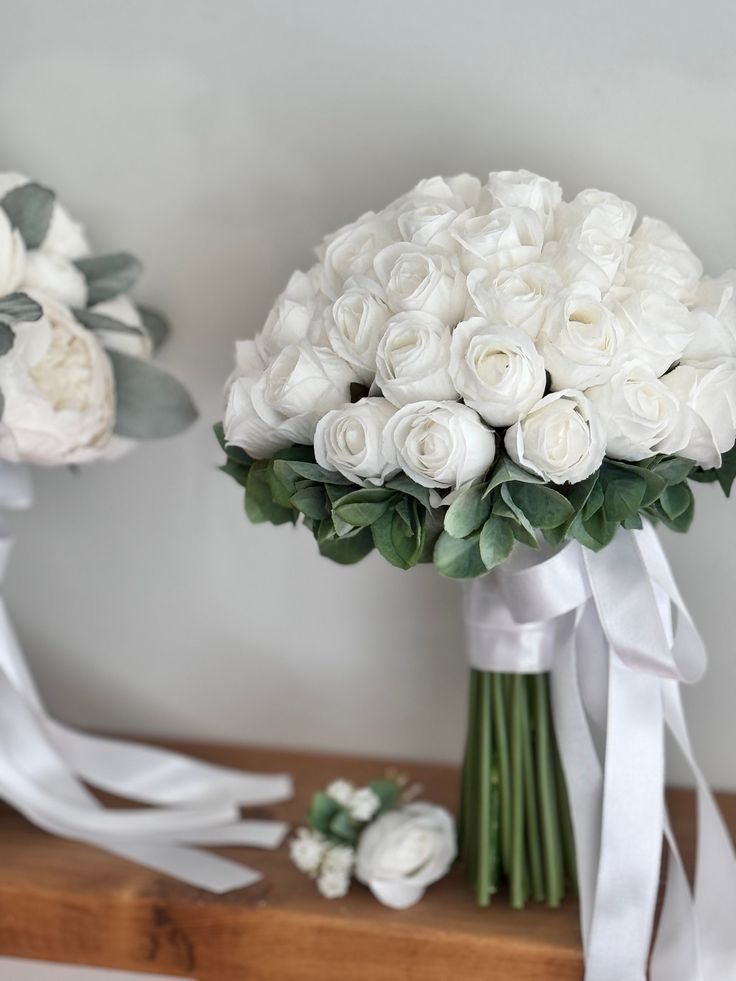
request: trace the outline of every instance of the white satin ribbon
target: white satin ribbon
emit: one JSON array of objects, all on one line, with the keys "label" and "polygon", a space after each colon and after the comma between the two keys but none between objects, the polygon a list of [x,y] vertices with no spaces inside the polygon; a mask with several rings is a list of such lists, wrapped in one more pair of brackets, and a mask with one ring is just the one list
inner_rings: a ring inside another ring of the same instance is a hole
[{"label": "white satin ribbon", "polygon": [[[84,841],[199,887],[221,894],[260,881],[261,874],[250,867],[189,846],[194,845],[234,845],[268,848],[278,848],[289,828],[281,821],[240,819],[240,807],[279,803],[293,795],[292,779],[286,774],[254,774],[223,768],[159,748],[85,734],[52,720],[46,712],[0,598],[0,797],[46,831],[66,838]],[[24,508],[31,505],[31,483],[24,468],[0,464],[0,508]],[[87,788],[86,783],[151,807],[141,808],[105,808]],[[12,543],[8,529],[0,524],[0,580],[5,569]]]},{"label": "white satin ribbon", "polygon": [[[477,670],[528,673],[550,671],[554,720],[568,791],[575,834],[586,981],[736,981],[736,859],[728,831],[691,749],[678,684],[698,681],[706,666],[705,648],[673,580],[672,572],[652,526],[636,531],[620,530],[610,546],[595,554],[572,542],[555,552],[516,548],[512,561],[465,587],[465,613],[470,661]],[[669,728],[694,777],[698,820],[695,884],[691,890],[664,805],[664,729]],[[663,841],[669,855],[664,903],[653,949],[652,941]]]}]

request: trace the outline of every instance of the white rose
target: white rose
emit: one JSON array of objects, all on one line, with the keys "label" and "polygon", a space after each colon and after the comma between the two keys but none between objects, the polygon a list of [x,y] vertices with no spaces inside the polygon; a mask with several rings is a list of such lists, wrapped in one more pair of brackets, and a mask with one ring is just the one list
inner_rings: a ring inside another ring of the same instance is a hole
[{"label": "white rose", "polygon": [[625,256],[625,245],[636,216],[635,206],[611,193],[590,189],[580,192],[571,202],[559,204],[555,218],[555,233],[559,241],[548,245],[543,255],[553,264],[565,285],[572,286],[581,283],[590,283],[604,292],[610,287],[618,273]]},{"label": "white rose", "polygon": [[611,458],[628,461],[642,460],[658,452],[663,441],[671,437],[681,421],[680,401],[647,364],[630,362],[618,371],[606,384],[588,389],[585,393],[596,409],[606,432],[606,453]]},{"label": "white rose", "polygon": [[386,398],[397,406],[428,399],[439,401],[457,399],[457,393],[450,376],[450,361],[451,331],[442,321],[431,315],[420,312],[410,312],[396,315],[389,321],[376,353],[376,384]]},{"label": "white rose", "polygon": [[395,203],[392,209],[400,236],[403,240],[434,251],[456,252],[457,246],[451,235],[452,228],[461,216],[470,216],[473,203],[478,199],[480,192],[480,182],[469,175],[460,175],[459,177],[446,179],[437,177],[422,181],[404,198]]},{"label": "white rose", "polygon": [[695,330],[692,338],[682,353],[682,362],[702,366],[710,365],[726,357],[736,357],[736,271],[731,270],[717,279],[706,277],[700,282],[695,301],[697,305],[691,313],[695,326]]},{"label": "white rose", "polygon": [[684,409],[684,417],[682,423],[685,433],[677,432],[677,444],[672,448],[664,441],[662,452],[675,452],[694,461],[706,470],[720,466],[722,454],[731,449],[736,439],[736,359],[726,358],[717,365],[709,367],[697,367],[690,365],[681,365],[663,377],[662,381],[679,399]]},{"label": "white rose", "polygon": [[[65,209],[55,199],[48,230],[41,245],[41,250],[70,260],[74,260],[88,256],[91,251],[82,225],[73,220]],[[30,182],[29,177],[13,172],[0,173],[0,200],[4,197],[7,193]]]},{"label": "white rose", "polygon": [[422,311],[437,317],[446,324],[453,325],[462,317],[467,301],[465,277],[450,258],[442,254],[430,253],[413,244],[400,242],[388,246],[376,255],[374,265],[376,275],[383,288],[387,303],[393,312]]},{"label": "white rose", "polygon": [[458,402],[425,401],[406,406],[398,411],[388,423],[384,432],[384,455],[420,485],[432,488],[456,488],[470,483],[482,477],[489,469],[495,457],[495,440],[493,432],[485,425],[475,411]]},{"label": "white rose", "polygon": [[506,427],[517,421],[543,396],[546,385],[545,365],[532,340],[523,330],[517,327],[489,324],[483,317],[474,317],[458,325],[452,336],[450,370],[454,385],[466,404],[477,411],[486,422],[495,427]]},{"label": "white rose", "polygon": [[270,363],[263,372],[256,376],[245,374],[233,378],[228,391],[224,425],[225,438],[228,443],[242,448],[254,458],[267,458],[277,450],[295,444],[312,444],[318,420],[327,412],[350,401],[350,385],[354,378],[353,370],[329,349],[300,344],[287,346]]},{"label": "white rose", "polygon": [[337,471],[355,483],[365,486],[380,486],[397,470],[383,455],[383,433],[386,425],[396,410],[394,406],[384,398],[364,398],[357,402],[330,411],[318,421],[314,437],[314,450],[317,463],[326,470]]},{"label": "white rose", "polygon": [[381,289],[377,284],[364,280],[357,280],[349,284],[347,289],[335,302],[332,308],[332,321],[327,329],[327,339],[333,350],[355,369],[356,375],[363,384],[370,385],[374,379],[376,367],[376,351],[390,315],[389,309],[380,295]]},{"label": "white rose", "polygon": [[562,193],[558,183],[523,169],[516,171],[490,172],[488,179],[487,186],[492,198],[494,208],[524,207],[535,211],[542,222],[545,232],[551,231],[554,220],[555,210],[561,201]]},{"label": "white rose", "polygon": [[663,221],[645,217],[631,239],[625,271],[624,285],[636,289],[653,289],[668,293],[683,303],[689,303],[694,298],[703,269],[702,264],[679,235]]},{"label": "white rose", "polygon": [[150,337],[145,328],[139,311],[129,297],[121,294],[113,299],[101,302],[90,307],[90,311],[110,318],[135,329],[131,332],[121,331],[113,329],[97,329],[95,335],[100,343],[106,348],[120,351],[131,356],[145,359],[150,358],[153,352],[153,345]]},{"label": "white rose", "polygon": [[342,291],[345,283],[348,279],[371,274],[375,257],[384,247],[396,240],[397,236],[392,231],[390,223],[380,216],[368,211],[355,222],[345,226],[326,239],[318,254],[323,264],[323,289],[332,300],[336,299]]},{"label": "white rose", "polygon": [[532,263],[516,268],[506,269],[495,275],[484,269],[473,270],[468,276],[467,287],[476,311],[492,323],[504,323],[521,328],[533,338],[537,336],[550,301],[561,289],[560,277],[552,267],[543,263]]},{"label": "white rose", "polygon": [[590,188],[579,192],[571,202],[564,202],[560,204],[555,217],[556,236],[560,238],[569,231],[580,228],[587,231],[597,229],[612,238],[623,242],[630,235],[636,216],[636,209],[634,205],[612,193]]},{"label": "white rose", "polygon": [[462,249],[461,261],[464,269],[468,272],[476,268],[484,268],[491,272],[497,273],[506,268],[522,266],[539,260],[544,239],[544,227],[537,213],[529,208],[510,207],[495,209],[488,214],[470,218],[452,232]]},{"label": "white rose", "polygon": [[627,359],[641,361],[651,366],[658,376],[664,374],[680,358],[697,329],[697,322],[685,306],[668,294],[646,289],[631,295],[620,303],[613,303],[613,310],[624,331],[622,345]]},{"label": "white rose", "polygon": [[456,856],[456,839],[454,821],[445,809],[431,803],[415,802],[387,812],[366,828],[359,840],[356,862],[356,878],[367,886],[379,901],[395,909],[406,909],[420,900],[426,888],[446,875]]},{"label": "white rose", "polygon": [[34,297],[43,306],[44,314],[39,321],[15,324],[15,342],[9,353],[0,359],[0,388],[5,400],[3,422],[11,431],[20,461],[44,465],[83,463],[98,457],[111,438],[115,415],[114,384],[111,364],[93,333],[80,325],[67,307],[36,293]]},{"label": "white rose", "polygon": [[0,297],[18,290],[23,279],[26,263],[26,250],[23,240],[18,231],[14,229],[4,210],[0,209]]},{"label": "white rose", "polygon": [[558,390],[567,388],[582,389],[605,382],[612,374],[621,355],[623,331],[616,317],[600,300],[600,294],[592,287],[585,290],[581,286],[576,290],[565,290],[546,308],[544,321],[535,341],[551,376],[553,388]]},{"label": "white rose", "polygon": [[263,327],[256,338],[256,343],[263,358],[267,359],[275,356],[288,345],[309,341],[314,344],[324,344],[323,329],[324,312],[330,307],[330,301],[318,290],[313,272],[295,271],[290,278],[286,287],[276,300]]},{"label": "white rose", "polygon": [[507,430],[505,438],[505,449],[517,464],[555,484],[576,483],[588,477],[600,467],[605,453],[606,440],[605,431],[596,411],[588,399],[580,391],[564,390],[548,394],[523,418]]},{"label": "white rose", "polygon": [[23,279],[23,288],[41,291],[48,296],[70,307],[85,307],[87,300],[87,287],[85,278],[78,268],[70,261],[62,257],[39,250],[32,250],[27,253],[26,264]]}]

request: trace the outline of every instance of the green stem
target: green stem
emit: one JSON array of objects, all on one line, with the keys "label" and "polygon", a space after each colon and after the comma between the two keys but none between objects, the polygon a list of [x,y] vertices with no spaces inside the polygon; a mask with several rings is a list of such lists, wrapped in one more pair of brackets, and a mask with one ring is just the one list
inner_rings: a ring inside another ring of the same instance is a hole
[{"label": "green stem", "polygon": [[461,791],[458,818],[458,847],[459,853],[467,866],[472,842],[471,831],[475,809],[474,804],[476,798],[474,782],[475,772],[473,764],[477,745],[476,718],[477,681],[478,673],[471,668],[469,682],[468,705],[468,717],[461,780]]},{"label": "green stem", "polygon": [[537,901],[543,901],[545,897],[544,877],[542,861],[536,779],[532,741],[531,720],[529,710],[529,698],[533,691],[531,678],[527,675],[524,679],[521,719],[523,768],[526,803],[527,844],[531,879],[531,887],[533,898]]},{"label": "green stem", "polygon": [[497,750],[500,802],[500,826],[501,862],[504,874],[508,876],[510,872],[511,854],[511,782],[504,685],[504,676],[496,673],[490,675],[493,692],[493,704],[494,732]]},{"label": "green stem", "polygon": [[491,771],[491,678],[488,673],[482,673],[480,677],[479,732],[480,750],[478,756],[479,795],[478,800],[479,821],[477,881],[476,892],[477,901],[480,906],[487,906],[490,902],[491,889],[490,876],[490,851],[491,787],[490,783]]},{"label": "green stem", "polygon": [[577,893],[577,870],[573,829],[564,775],[557,746],[555,741],[554,746],[554,759],[557,789],[558,806],[561,824],[563,851],[567,878]]},{"label": "green stem", "polygon": [[558,815],[555,788],[555,774],[552,750],[553,737],[549,709],[547,676],[537,674],[534,678],[535,698],[537,767],[547,898],[548,906],[559,906],[563,893],[563,871],[561,839],[561,832]]},{"label": "green stem", "polygon": [[524,677],[518,674],[511,678],[510,705],[510,761],[511,783],[511,841],[510,900],[512,907],[519,909],[525,905],[527,897],[527,879],[525,863],[524,832],[524,791],[523,768],[523,720],[522,698],[524,694]]}]

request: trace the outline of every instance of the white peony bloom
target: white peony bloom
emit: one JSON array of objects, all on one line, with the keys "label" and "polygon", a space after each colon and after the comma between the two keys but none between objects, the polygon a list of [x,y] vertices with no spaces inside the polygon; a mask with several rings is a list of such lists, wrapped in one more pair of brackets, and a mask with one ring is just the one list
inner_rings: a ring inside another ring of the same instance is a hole
[{"label": "white peony bloom", "polygon": [[562,286],[559,275],[551,266],[537,262],[516,268],[505,269],[496,275],[484,269],[473,270],[468,276],[467,286],[474,308],[469,311],[469,316],[479,313],[492,323],[503,323],[522,328],[532,338],[536,337],[542,325],[547,307]]},{"label": "white peony bloom", "polygon": [[38,290],[69,307],[85,307],[87,300],[87,287],[85,278],[78,268],[70,261],[62,257],[39,250],[28,251],[22,285],[23,289]]},{"label": "white peony bloom", "polygon": [[616,317],[601,301],[599,292],[592,287],[584,291],[581,287],[577,290],[565,290],[546,308],[544,320],[536,340],[537,347],[551,376],[553,388],[557,390],[572,388],[581,390],[593,385],[604,383],[613,373],[621,359],[623,331]]},{"label": "white peony bloom", "polygon": [[703,270],[702,264],[679,235],[663,221],[645,217],[632,237],[625,269],[624,285],[637,290],[650,289],[665,292],[684,303],[690,303],[694,298]]},{"label": "white peony bloom", "polygon": [[376,353],[376,384],[386,399],[399,407],[409,403],[429,399],[440,401],[457,398],[457,393],[450,376],[450,350],[452,334],[449,328],[435,316],[421,312],[407,312],[393,317],[388,323]]},{"label": "white peony bloom", "polygon": [[606,384],[589,388],[585,393],[596,409],[606,432],[606,454],[613,459],[628,461],[642,460],[658,452],[663,441],[671,439],[680,422],[681,416],[680,401],[648,365],[634,360],[625,365]]},{"label": "white peony bloom", "polygon": [[325,793],[343,807],[349,807],[350,802],[355,791],[355,787],[352,782],[342,779],[335,779],[327,787]]},{"label": "white peony bloom", "polygon": [[350,884],[350,876],[341,870],[328,868],[320,873],[317,879],[317,884],[320,894],[327,899],[335,899],[342,898],[348,893]]},{"label": "white peony bloom", "polygon": [[320,833],[307,828],[299,828],[289,843],[289,851],[292,861],[300,871],[309,875],[316,876],[328,847],[328,843]]},{"label": "white peony bloom", "polygon": [[256,338],[258,349],[264,359],[274,357],[288,345],[301,343],[307,341],[324,346],[325,342],[323,322],[326,312],[331,304],[327,297],[321,293],[315,283],[315,275],[311,272],[295,271],[290,278],[286,287],[277,299],[268,315],[266,322]]},{"label": "white peony bloom", "polygon": [[383,456],[383,433],[386,425],[396,410],[394,406],[384,398],[370,397],[328,412],[317,423],[314,438],[314,450],[317,463],[326,470],[337,471],[355,483],[365,486],[380,486],[396,471],[396,467]]},{"label": "white peony bloom", "polygon": [[386,301],[393,312],[417,311],[433,315],[448,325],[454,326],[462,316],[467,302],[467,295],[464,276],[449,257],[427,251],[413,244],[400,242],[388,246],[376,255],[374,265],[375,273],[384,291]]},{"label": "white peony bloom", "polygon": [[452,232],[462,250],[461,260],[466,273],[480,267],[496,274],[503,269],[522,266],[539,260],[544,240],[544,227],[537,213],[530,208],[518,207],[496,208],[488,214],[470,218]]},{"label": "white peony bloom", "polygon": [[674,452],[695,462],[705,469],[720,467],[722,454],[731,449],[736,439],[736,359],[727,358],[712,367],[695,367],[691,365],[681,365],[663,377],[662,381],[679,399],[683,407],[684,418],[681,424],[684,431],[677,432],[677,442],[671,447],[664,441],[662,452]]},{"label": "white peony bloom", "polygon": [[371,275],[375,257],[383,248],[396,241],[397,235],[392,231],[391,224],[384,218],[368,211],[355,222],[345,226],[332,235],[327,237],[323,245],[317,252],[322,264],[322,289],[334,301],[342,293],[345,283],[352,278]]},{"label": "white peony bloom", "polygon": [[506,427],[517,421],[543,396],[546,385],[545,365],[528,334],[518,327],[489,324],[483,317],[474,317],[458,325],[452,336],[450,371],[455,387],[467,405],[476,410],[484,420],[494,427]]},{"label": "white peony bloom", "polygon": [[355,791],[350,801],[349,810],[351,817],[355,820],[361,822],[367,822],[371,820],[381,807],[381,800],[375,792],[368,785]]},{"label": "white peony bloom", "polygon": [[240,447],[255,458],[268,458],[277,450],[297,443],[312,444],[317,422],[325,413],[350,401],[350,385],[354,380],[353,370],[329,349],[300,344],[286,346],[258,376],[240,375],[232,380],[228,395],[224,423],[226,443]]},{"label": "white peony bloom", "polygon": [[20,233],[13,227],[5,212],[0,207],[0,296],[4,296],[18,290],[24,277],[26,262],[26,249]]},{"label": "white peony bloom", "polygon": [[559,184],[524,169],[516,171],[491,172],[488,178],[487,187],[491,195],[494,208],[522,207],[531,209],[538,215],[546,233],[551,231],[554,223],[555,211],[562,198],[562,192]]},{"label": "white peony bloom", "polygon": [[505,437],[505,447],[510,456],[516,463],[547,481],[557,484],[576,483],[591,475],[600,467],[605,453],[606,437],[603,425],[590,401],[580,391],[564,390],[548,394],[523,418],[507,430]]},{"label": "white peony bloom", "polygon": [[122,294],[112,299],[90,306],[90,311],[110,318],[135,329],[134,333],[112,329],[100,329],[95,331],[95,335],[104,348],[116,350],[132,356],[146,359],[151,357],[153,350],[152,340],[145,328],[139,311],[127,295]]},{"label": "white peony bloom", "polygon": [[495,435],[482,421],[475,411],[457,402],[447,401],[424,401],[408,405],[398,411],[388,423],[384,432],[384,454],[420,485],[431,488],[456,488],[480,479],[489,469],[495,457]]},{"label": "white peony bloom", "polygon": [[14,326],[15,342],[9,353],[0,358],[0,388],[5,400],[3,422],[12,434],[16,449],[15,456],[19,461],[44,465],[83,463],[98,458],[111,438],[115,416],[114,382],[111,364],[93,333],[79,324],[68,308],[36,292],[33,298],[43,305],[44,315],[40,320],[30,323],[18,323]]},{"label": "white peony bloom", "polygon": [[356,280],[346,284],[346,291],[336,300],[332,308],[332,321],[327,329],[328,343],[336,353],[354,368],[357,377],[364,385],[370,385],[375,377],[376,351],[391,312],[381,296],[381,288],[376,284],[366,280]]},{"label": "white peony bloom", "polygon": [[632,294],[620,303],[613,303],[612,308],[623,330],[622,346],[627,360],[638,360],[650,366],[658,376],[664,374],[681,356],[698,329],[697,321],[683,304],[666,293],[649,290],[644,290]]},{"label": "white peony bloom", "polygon": [[419,901],[427,887],[447,874],[456,856],[456,841],[454,821],[445,809],[431,803],[415,802],[387,812],[366,828],[359,840],[356,863],[356,875],[382,903],[396,909],[404,909]]}]

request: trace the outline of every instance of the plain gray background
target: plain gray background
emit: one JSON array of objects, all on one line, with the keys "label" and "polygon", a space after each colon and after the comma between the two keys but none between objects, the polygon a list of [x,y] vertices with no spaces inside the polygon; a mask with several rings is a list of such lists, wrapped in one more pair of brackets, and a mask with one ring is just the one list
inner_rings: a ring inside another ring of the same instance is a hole
[{"label": "plain gray background", "polygon": [[[322,235],[434,173],[525,167],[559,179],[570,196],[587,185],[613,190],[678,227],[712,272],[736,263],[736,16],[731,2],[561,2],[284,0],[25,0],[5,7],[0,65],[0,166],[29,173],[54,187],[102,250],[131,249],[148,265],[139,295],[169,311],[176,331],[163,360],[190,382],[202,412],[196,429],[167,444],[147,445],[118,464],[36,474],[37,506],[15,520],[17,542],[5,594],[49,705],[59,718],[120,731],[282,744],[406,757],[456,759],[461,747],[466,679],[458,587],[425,568],[404,575],[375,556],[348,571],[321,559],[308,532],[246,524],[237,487],[216,470],[220,455],[209,427],[218,417],[235,338],[254,334],[293,267],[308,265]],[[712,653],[708,678],[686,696],[696,747],[714,784],[736,787],[733,710],[736,693],[736,604],[733,599],[736,503],[703,486],[690,536],[664,536],[677,576]]]}]

